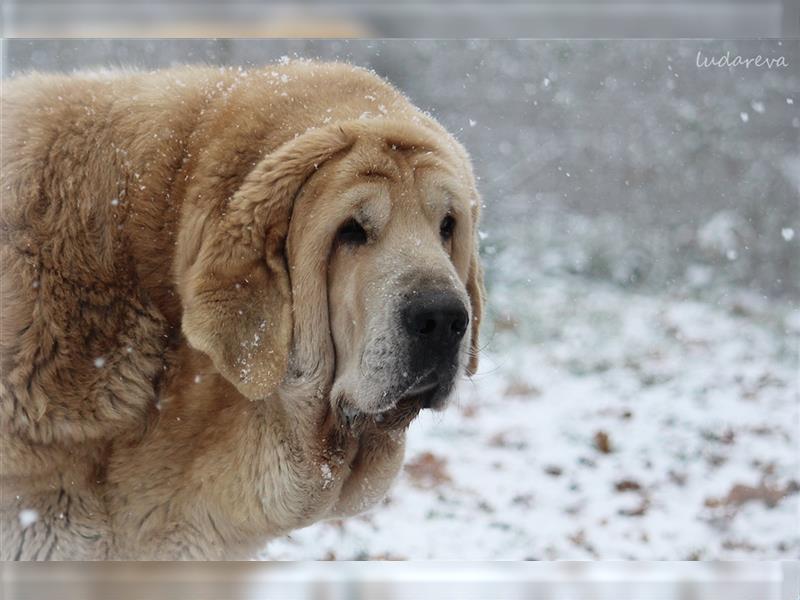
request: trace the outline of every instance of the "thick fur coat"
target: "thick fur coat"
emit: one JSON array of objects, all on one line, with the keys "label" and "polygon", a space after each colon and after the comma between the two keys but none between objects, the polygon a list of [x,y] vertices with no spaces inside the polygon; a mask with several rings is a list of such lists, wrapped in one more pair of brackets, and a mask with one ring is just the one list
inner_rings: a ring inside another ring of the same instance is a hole
[{"label": "thick fur coat", "polygon": [[[2,101],[2,213],[0,219],[0,424],[2,432],[0,519],[3,559],[225,559],[250,557],[272,538],[322,519],[359,513],[381,499],[402,464],[405,428],[421,407],[414,394],[377,407],[375,383],[399,377],[385,365],[400,344],[389,324],[376,341],[367,339],[378,325],[391,320],[365,282],[397,272],[381,289],[411,285],[412,274],[440,269],[428,278],[466,302],[471,323],[456,358],[461,371],[474,369],[483,285],[474,242],[480,205],[466,152],[443,128],[375,74],[346,65],[297,61],[254,70],[183,68],[149,73],[125,72],[25,76],[5,83]],[[337,232],[353,206],[343,204],[355,179],[362,188],[385,185],[385,216],[373,207],[368,219],[380,224],[382,237],[366,250],[337,246]],[[446,187],[449,214],[457,214],[462,231],[444,241],[421,232],[418,208],[396,208],[414,194],[423,203]],[[375,372],[365,376],[360,356],[383,357]],[[404,246],[413,229],[419,254]],[[360,410],[342,410],[347,401]]]}]

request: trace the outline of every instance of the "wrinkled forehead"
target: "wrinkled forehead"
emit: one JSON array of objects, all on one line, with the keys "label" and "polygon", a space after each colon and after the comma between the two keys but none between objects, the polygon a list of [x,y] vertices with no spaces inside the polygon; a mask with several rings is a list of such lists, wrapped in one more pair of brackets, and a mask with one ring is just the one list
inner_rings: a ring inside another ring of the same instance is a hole
[{"label": "wrinkled forehead", "polygon": [[359,142],[335,169],[335,186],[339,191],[340,201],[360,220],[374,223],[381,228],[393,214],[419,215],[434,218],[447,213],[461,214],[470,212],[472,192],[466,176],[461,171],[461,167],[448,152],[436,147],[403,145],[385,140]]}]

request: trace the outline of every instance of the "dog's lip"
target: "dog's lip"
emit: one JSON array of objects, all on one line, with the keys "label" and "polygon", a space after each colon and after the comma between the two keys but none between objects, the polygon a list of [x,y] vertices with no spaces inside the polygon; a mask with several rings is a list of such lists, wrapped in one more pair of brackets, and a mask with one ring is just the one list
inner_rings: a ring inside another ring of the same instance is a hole
[{"label": "dog's lip", "polygon": [[435,370],[431,370],[418,378],[414,384],[403,394],[401,401],[409,401],[418,402],[421,408],[427,409],[432,407],[434,399],[439,392],[440,386],[440,382],[439,377]]},{"label": "dog's lip", "polygon": [[438,387],[439,381],[438,375],[436,374],[435,370],[431,370],[418,378],[406,391],[402,396],[404,398],[421,395],[431,391]]}]

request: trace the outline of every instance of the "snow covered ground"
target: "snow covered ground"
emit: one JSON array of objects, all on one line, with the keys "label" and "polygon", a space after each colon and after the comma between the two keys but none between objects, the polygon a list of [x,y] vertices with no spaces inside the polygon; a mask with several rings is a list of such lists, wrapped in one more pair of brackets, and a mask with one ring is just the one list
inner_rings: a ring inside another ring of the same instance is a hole
[{"label": "snow covered ground", "polygon": [[263,556],[275,559],[733,559],[796,558],[800,553],[800,405],[798,401],[798,343],[800,339],[800,311],[744,292],[733,293],[714,304],[662,295],[646,295],[582,278],[542,276],[494,285],[490,301],[494,309],[479,374],[462,384],[454,403],[444,414],[425,413],[410,427],[405,469],[383,504],[361,517],[321,523],[270,544]]}]

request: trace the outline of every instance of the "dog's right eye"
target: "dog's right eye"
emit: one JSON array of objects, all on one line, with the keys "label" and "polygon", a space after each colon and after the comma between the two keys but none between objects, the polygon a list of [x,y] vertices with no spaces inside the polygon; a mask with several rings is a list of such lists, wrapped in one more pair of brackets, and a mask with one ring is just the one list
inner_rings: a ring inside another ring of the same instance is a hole
[{"label": "dog's right eye", "polygon": [[358,221],[354,219],[348,219],[340,228],[336,237],[339,243],[356,246],[365,244],[368,240],[367,233]]}]

